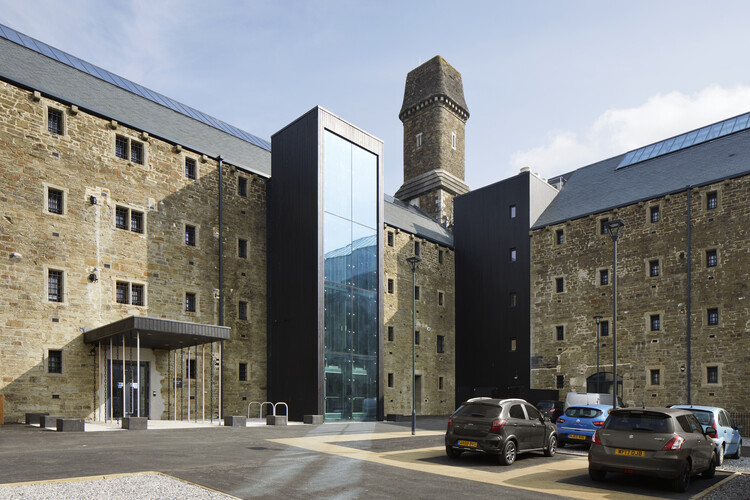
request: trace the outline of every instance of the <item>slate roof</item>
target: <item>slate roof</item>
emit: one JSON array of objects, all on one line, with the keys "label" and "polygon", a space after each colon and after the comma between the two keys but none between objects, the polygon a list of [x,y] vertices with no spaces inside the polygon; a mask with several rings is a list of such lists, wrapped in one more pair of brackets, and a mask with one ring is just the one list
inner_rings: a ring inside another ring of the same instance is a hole
[{"label": "slate roof", "polygon": [[385,223],[391,226],[419,236],[429,241],[451,248],[453,248],[453,234],[445,228],[438,222],[418,208],[403,202],[388,195],[385,195],[384,215]]},{"label": "slate roof", "polygon": [[413,106],[418,104],[429,97],[443,95],[448,97],[463,109],[468,115],[468,109],[464,96],[461,74],[442,58],[438,55],[408,73],[405,86],[404,99],[399,115]]},{"label": "slate roof", "polygon": [[621,155],[581,168],[563,176],[567,180],[559,193],[537,220],[532,230],[643,201],[657,198],[672,193],[683,191],[689,186],[694,187],[714,183],[724,179],[750,174],[750,130],[745,130],[707,142],[622,168],[616,169],[626,154]]},{"label": "slate roof", "polygon": [[[0,78],[41,92],[60,101],[76,105],[80,108],[171,142],[212,157],[221,155],[225,161],[239,167],[268,177],[271,173],[270,143],[198,111],[49,46],[4,26],[0,25]],[[150,96],[145,98],[135,92]]]}]

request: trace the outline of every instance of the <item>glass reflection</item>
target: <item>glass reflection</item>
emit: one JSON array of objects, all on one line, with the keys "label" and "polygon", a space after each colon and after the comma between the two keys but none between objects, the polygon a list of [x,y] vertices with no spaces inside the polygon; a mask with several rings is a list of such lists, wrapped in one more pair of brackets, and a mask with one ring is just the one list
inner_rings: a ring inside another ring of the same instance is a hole
[{"label": "glass reflection", "polygon": [[324,210],[347,219],[351,219],[351,178],[352,144],[326,130],[324,136],[324,169],[323,173],[324,193]]},{"label": "glass reflection", "polygon": [[330,214],[324,213],[324,280],[329,281],[346,284],[351,284],[352,225],[350,221]]},{"label": "glass reflection", "polygon": [[378,192],[377,181],[377,157],[373,154],[361,148],[354,146],[352,153],[352,220],[374,229],[377,225],[377,196]]},{"label": "glass reflection", "polygon": [[357,224],[352,224],[352,238],[353,236],[351,264],[352,272],[352,282],[355,287],[373,291],[377,291],[378,279],[377,268],[377,231]]}]

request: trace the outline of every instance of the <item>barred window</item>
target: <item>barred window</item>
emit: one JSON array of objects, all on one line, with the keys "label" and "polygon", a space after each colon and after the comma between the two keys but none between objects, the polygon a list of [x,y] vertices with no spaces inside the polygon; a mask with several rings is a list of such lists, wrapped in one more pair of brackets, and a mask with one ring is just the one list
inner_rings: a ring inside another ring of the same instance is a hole
[{"label": "barred window", "polygon": [[47,206],[48,212],[55,214],[64,214],[64,195],[63,191],[56,189],[52,188],[48,188],[47,194],[48,208]]},{"label": "barred window", "polygon": [[659,385],[660,385],[660,370],[658,369],[651,369],[650,372],[650,384],[654,386]]},{"label": "barred window", "polygon": [[419,241],[415,241],[414,244],[414,255],[416,256],[420,256],[421,248],[420,242]]},{"label": "barred window", "polygon": [[557,229],[555,235],[556,244],[560,245],[564,243],[564,230],[562,229]]},{"label": "barred window", "polygon": [[564,326],[556,326],[556,340],[560,341],[564,340]]},{"label": "barred window", "polygon": [[607,225],[609,221],[608,217],[600,220],[600,234],[608,234]]},{"label": "barred window", "polygon": [[659,276],[660,272],[659,267],[659,261],[657,260],[653,260],[649,262],[649,276],[651,277],[655,277]]},{"label": "barred window", "polygon": [[196,302],[197,304],[196,294],[189,292],[185,294],[185,312],[196,312]]},{"label": "barred window", "polygon": [[440,376],[439,379],[439,390],[443,390],[444,388],[444,377]]},{"label": "barred window", "polygon": [[129,210],[125,207],[117,206],[116,209],[115,219],[116,221],[116,227],[119,229],[128,229],[128,216]]},{"label": "barred window", "polygon": [[600,284],[601,286],[605,286],[609,284],[609,275],[608,270],[604,269],[606,270],[600,270],[599,274],[600,280]]},{"label": "barred window", "polygon": [[186,245],[191,246],[196,246],[196,227],[191,225],[185,225],[185,241]]},{"label": "barred window", "polygon": [[390,230],[387,234],[387,245],[391,247],[395,246],[394,245],[394,233],[391,231]]},{"label": "barred window", "polygon": [[48,373],[55,373],[62,374],[62,350],[48,350]]},{"label": "barred window", "polygon": [[601,321],[600,326],[600,336],[609,336],[609,322],[605,320],[606,321]]},{"label": "barred window", "polygon": [[650,207],[650,222],[653,223],[657,223],[660,219],[660,210],[659,206],[654,206]]},{"label": "barred window", "polygon": [[441,335],[437,335],[437,353],[444,353],[445,351],[445,337]]},{"label": "barred window", "polygon": [[651,331],[659,331],[660,329],[660,315],[656,314],[657,315],[651,315],[650,318],[650,327]]},{"label": "barred window", "polygon": [[145,151],[143,143],[136,141],[120,135],[116,135],[115,142],[115,153],[116,157],[127,160],[129,160],[134,163],[143,164],[145,157]]},{"label": "barred window", "polygon": [[557,278],[555,279],[556,293],[563,293],[564,291],[564,278]]},{"label": "barred window", "polygon": [[196,374],[197,370],[196,365],[197,365],[196,361],[198,361],[195,359],[187,359],[186,362],[186,370],[187,374],[190,379],[196,379]]},{"label": "barred window", "polygon": [[388,279],[387,282],[387,290],[389,294],[393,294],[394,292],[394,280],[392,279]]},{"label": "barred window", "polygon": [[388,341],[394,341],[394,327],[392,326],[388,326],[387,329]]},{"label": "barred window", "polygon": [[419,286],[415,286],[414,289],[414,299],[416,300],[420,300],[420,288]]},{"label": "barred window", "polygon": [[387,378],[387,383],[389,388],[393,388],[394,386],[394,374],[392,373],[388,373]]},{"label": "barred window", "polygon": [[713,192],[708,192],[706,196],[706,206],[708,210],[712,210],[717,208],[718,206],[718,195],[716,191],[711,191]]},{"label": "barred window", "polygon": [[247,320],[248,318],[248,303],[245,301],[240,301],[238,305],[238,319],[241,320]]},{"label": "barred window", "polygon": [[130,217],[131,219],[131,231],[137,233],[143,233],[143,213],[135,211],[131,211]]},{"label": "barred window", "polygon": [[145,302],[145,289],[144,285],[136,284],[131,284],[131,301],[132,305],[143,306]]},{"label": "barred window", "polygon": [[241,258],[247,258],[247,240],[243,239],[238,239],[238,257]]},{"label": "barred window", "polygon": [[135,141],[131,141],[130,149],[132,154],[130,155],[132,163],[143,164],[144,162],[144,147],[142,143]]},{"label": "barred window", "polygon": [[129,143],[127,138],[117,134],[115,144],[115,153],[117,157],[128,160],[129,154],[128,156],[129,149]]},{"label": "barred window", "polygon": [[420,343],[420,330],[419,332],[418,330],[414,332],[414,343],[417,345],[421,344]]},{"label": "barred window", "polygon": [[238,195],[242,197],[247,197],[247,178],[243,177],[238,177]]},{"label": "barred window", "polygon": [[119,280],[116,284],[116,302],[123,304],[128,304],[129,286],[128,282],[119,282]]},{"label": "barred window", "polygon": [[63,271],[55,270],[48,270],[48,300],[51,302],[63,302],[63,295],[64,291],[63,284],[63,277],[64,279]]},{"label": "barred window", "polygon": [[443,250],[439,250],[438,255],[438,260],[439,264],[443,264],[444,257],[444,253]]},{"label": "barred window", "polygon": [[185,177],[189,179],[196,179],[196,175],[197,165],[195,159],[186,157],[185,160]]},{"label": "barred window", "polygon": [[718,384],[719,382],[719,371],[718,366],[708,366],[707,369],[707,383],[712,384]]},{"label": "barred window", "polygon": [[562,375],[557,375],[556,378],[556,388],[558,389],[562,389],[564,386],[564,376]]},{"label": "barred window", "polygon": [[239,363],[239,367],[238,374],[239,381],[246,381],[248,380],[247,367],[247,363]]},{"label": "barred window", "polygon": [[714,326],[719,324],[719,312],[718,308],[709,308],[707,311],[707,321],[708,325],[710,325]]},{"label": "barred window", "polygon": [[438,306],[444,306],[444,293],[442,292],[438,292]]},{"label": "barred window", "polygon": [[718,264],[718,257],[717,250],[713,249],[711,250],[707,250],[706,253],[706,266],[709,267],[716,267]]},{"label": "barred window", "polygon": [[63,135],[64,131],[63,124],[64,116],[61,110],[52,108],[48,108],[48,131],[55,134]]}]

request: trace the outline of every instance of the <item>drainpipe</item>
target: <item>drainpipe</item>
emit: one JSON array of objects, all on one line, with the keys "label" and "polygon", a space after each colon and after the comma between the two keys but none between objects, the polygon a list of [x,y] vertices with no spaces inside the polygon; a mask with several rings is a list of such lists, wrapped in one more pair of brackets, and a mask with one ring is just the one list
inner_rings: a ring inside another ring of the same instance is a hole
[{"label": "drainpipe", "polygon": [[[219,240],[218,256],[219,258],[219,326],[224,326],[223,268],[223,159],[220,155],[216,158],[218,163],[218,206]],[[219,345],[220,359],[219,382],[219,421],[223,412],[223,394],[222,390],[223,366],[223,339]]]},{"label": "drainpipe", "polygon": [[692,186],[687,186],[687,206],[686,217],[687,227],[686,231],[687,259],[687,298],[686,303],[687,325],[686,333],[687,339],[687,404],[691,404],[691,366],[692,362],[691,349],[691,263],[691,198]]}]

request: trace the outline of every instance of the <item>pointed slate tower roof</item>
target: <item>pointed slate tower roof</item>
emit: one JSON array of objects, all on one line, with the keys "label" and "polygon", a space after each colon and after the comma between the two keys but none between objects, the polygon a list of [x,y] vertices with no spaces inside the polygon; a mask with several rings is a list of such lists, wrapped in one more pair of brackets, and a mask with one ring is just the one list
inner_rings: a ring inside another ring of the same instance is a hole
[{"label": "pointed slate tower roof", "polygon": [[408,73],[405,88],[404,99],[399,117],[403,120],[410,111],[416,110],[418,106],[433,97],[443,97],[456,106],[460,115],[466,120],[470,115],[464,98],[461,74],[444,59],[438,55]]}]

